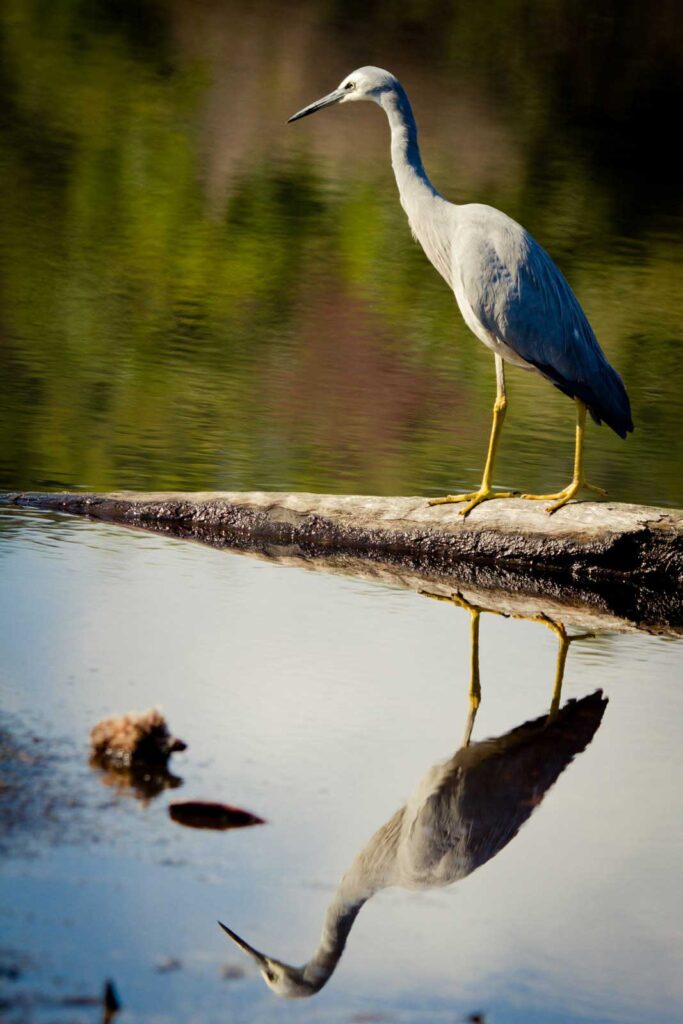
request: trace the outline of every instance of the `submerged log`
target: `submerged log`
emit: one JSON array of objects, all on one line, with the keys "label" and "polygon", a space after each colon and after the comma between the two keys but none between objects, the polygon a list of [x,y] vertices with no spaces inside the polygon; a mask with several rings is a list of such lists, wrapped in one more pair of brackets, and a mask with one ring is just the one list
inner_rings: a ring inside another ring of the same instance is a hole
[{"label": "submerged log", "polygon": [[4,500],[21,506],[86,515],[107,521],[152,529],[230,549],[254,551],[286,559],[320,560],[333,569],[395,580],[417,589],[466,587],[489,595],[494,608],[501,594],[523,598],[522,604],[574,606],[624,624],[665,631],[683,626],[683,511],[603,502],[575,502],[548,516],[541,503],[510,499],[484,503],[463,519],[457,505],[430,507],[424,498],[320,495],[303,493],[137,493],[119,492],[110,494],[60,493],[6,495]]},{"label": "submerged log", "polygon": [[217,830],[224,831],[230,829],[247,827],[266,823],[263,819],[246,810],[231,805],[207,801],[184,801],[171,803],[168,807],[169,817],[178,823],[192,828]]}]

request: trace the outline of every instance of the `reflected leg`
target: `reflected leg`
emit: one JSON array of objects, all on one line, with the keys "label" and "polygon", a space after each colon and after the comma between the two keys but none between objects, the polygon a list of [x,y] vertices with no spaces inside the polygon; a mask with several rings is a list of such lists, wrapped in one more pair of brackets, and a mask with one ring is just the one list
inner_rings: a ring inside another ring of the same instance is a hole
[{"label": "reflected leg", "polygon": [[469,701],[469,711],[463,738],[462,746],[465,747],[469,745],[478,709],[481,702],[481,694],[479,660],[479,629],[481,610],[470,605],[471,625],[471,655]]},{"label": "reflected leg", "polygon": [[[480,669],[479,662],[479,631],[480,617],[483,612],[508,617],[508,613],[504,613],[493,609],[482,608],[469,602],[460,594],[456,592],[448,596],[420,590],[421,595],[437,600],[449,602],[467,610],[471,617],[471,655],[469,701],[469,711],[462,746],[469,745],[477,712],[481,701]],[[555,633],[559,640],[553,689],[547,722],[552,721],[556,716],[560,705],[562,686],[569,647],[576,640],[589,638],[594,635],[589,632],[569,635],[564,625],[541,613],[537,615],[518,615],[512,614],[511,618],[540,623]]]},{"label": "reflected leg", "polygon": [[556,669],[550,708],[547,721],[550,722],[556,717],[560,704],[562,686],[568,653],[570,644],[576,640],[592,637],[591,633],[568,635],[565,626],[561,623],[557,623],[543,614],[541,615],[530,618],[530,621],[540,622],[556,634],[559,640],[559,644],[556,661]]},{"label": "reflected leg", "polygon": [[480,489],[476,492],[457,495],[450,495],[429,500],[429,506],[443,504],[465,502],[469,503],[458,514],[465,516],[475,507],[483,501],[499,498],[513,497],[519,492],[495,492],[492,488],[492,478],[496,454],[507,406],[507,400],[505,390],[504,365],[501,357],[496,353],[495,358],[497,390],[497,395],[493,410],[493,419],[486,460]]},{"label": "reflected leg", "polygon": [[423,596],[457,605],[470,613],[471,619],[471,630],[470,634],[471,648],[469,698],[469,710],[462,745],[464,747],[469,745],[477,711],[481,702],[481,693],[479,659],[479,626],[482,609],[468,602],[461,594],[455,593],[448,596],[436,594],[425,591],[419,591]]},{"label": "reflected leg", "polygon": [[559,639],[559,644],[556,661],[556,669],[550,708],[548,716],[548,722],[552,721],[556,716],[560,706],[561,692],[570,640],[563,625],[551,623],[548,619],[547,625],[555,632]]}]

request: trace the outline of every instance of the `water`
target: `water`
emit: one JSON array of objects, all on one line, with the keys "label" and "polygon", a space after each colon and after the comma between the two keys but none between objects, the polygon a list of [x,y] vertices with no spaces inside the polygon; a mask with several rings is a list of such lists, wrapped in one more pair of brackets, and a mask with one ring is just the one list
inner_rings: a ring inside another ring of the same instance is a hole
[{"label": "water", "polygon": [[[0,488],[75,488],[305,489],[346,492],[423,494],[472,489],[480,480],[494,392],[493,359],[462,324],[451,293],[411,239],[392,179],[384,114],[369,103],[337,108],[292,126],[285,119],[364,62],[386,64],[401,77],[413,98],[428,172],[446,197],[492,203],[522,221],[560,262],[631,394],[637,432],[624,443],[606,429],[589,429],[587,470],[618,499],[658,504],[683,504],[683,467],[679,437],[681,186],[669,139],[681,102],[681,33],[676,5],[603,4],[579,18],[570,2],[531,3],[522,16],[514,6],[494,2],[482,10],[434,4],[299,4],[293,17],[274,4],[176,0],[168,5],[7,0],[1,9],[3,114],[0,126],[2,333],[0,345]],[[499,485],[538,492],[564,487],[572,468],[572,404],[540,378],[513,369],[509,375],[510,403],[497,471]]]},{"label": "water", "polygon": [[[479,484],[494,389],[493,360],[460,321],[452,296],[411,240],[389,168],[387,127],[371,105],[332,110],[290,127],[285,118],[365,62],[384,64],[402,78],[414,102],[427,170],[445,196],[493,203],[522,221],[560,262],[630,392],[637,432],[626,441],[589,426],[587,465],[590,478],[620,500],[670,505],[683,503],[680,380],[681,187],[669,140],[681,103],[681,35],[677,5],[601,4],[579,15],[569,2],[471,5],[303,2],[292,12],[270,2],[89,3],[7,0],[0,9],[0,222],[0,489],[296,489],[387,494],[442,493]],[[376,830],[409,798],[426,772],[459,748],[468,714],[470,618],[465,610],[409,592],[85,521],[4,509],[0,515],[0,801],[2,1010],[13,1024],[96,1020],[99,1008],[73,1005],[113,977],[125,1004],[121,1024],[277,1021],[461,1021],[476,1013],[505,1024],[673,1021],[682,1019],[681,940],[680,647],[675,640],[633,633],[577,639],[570,646],[561,702],[603,691],[609,702],[594,735],[499,854],[453,886],[415,891],[387,887],[362,908],[334,977],[315,998],[290,1003],[276,998],[214,923],[219,917],[263,951],[298,965],[312,954],[339,878]],[[559,641],[543,624],[481,616],[482,699],[473,740],[499,736],[548,711]],[[536,491],[564,486],[570,469],[573,409],[547,382],[513,370],[496,483]],[[171,764],[179,785],[144,799],[87,764],[87,732],[106,714],[159,704],[189,749]],[[167,805],[179,798],[227,800],[266,818],[265,826],[220,834],[186,829],[169,820]]]},{"label": "water", "polygon": [[[678,723],[682,712],[679,648],[669,640],[642,635],[602,635],[575,641],[569,651],[562,702],[603,689],[609,702],[592,742],[566,769],[509,845],[484,866],[450,887],[420,891],[386,888],[365,905],[355,924],[337,973],[317,997],[292,1003],[278,1000],[216,927],[218,916],[264,951],[296,965],[312,954],[338,879],[373,833],[406,800],[429,768],[458,749],[468,712],[470,629],[467,611],[405,591],[278,565],[175,540],[67,518],[13,512],[4,514],[1,583],[3,722],[17,744],[47,762],[31,793],[33,812],[6,837],[2,890],[4,959],[28,957],[23,978],[6,986],[6,994],[51,1000],[96,992],[106,976],[115,978],[130,1021],[311,1020],[458,1020],[477,1010],[500,1021],[677,1021],[683,1011],[679,961],[682,912],[678,870],[683,844]],[[556,637],[540,624],[481,616],[482,700],[473,739],[500,734],[548,711],[555,672]],[[93,723],[115,710],[160,704],[189,749],[172,761],[182,785],[145,802],[105,784],[87,764],[87,734]],[[165,805],[180,798],[233,802],[266,818],[267,825],[223,834],[187,830],[170,821]],[[56,1007],[38,1003],[30,1015],[10,1020],[53,1020]],[[181,961],[174,973],[156,970],[167,957]],[[220,976],[225,966],[247,972],[229,981]],[[77,1019],[93,1020],[97,1011],[80,1011]]]}]

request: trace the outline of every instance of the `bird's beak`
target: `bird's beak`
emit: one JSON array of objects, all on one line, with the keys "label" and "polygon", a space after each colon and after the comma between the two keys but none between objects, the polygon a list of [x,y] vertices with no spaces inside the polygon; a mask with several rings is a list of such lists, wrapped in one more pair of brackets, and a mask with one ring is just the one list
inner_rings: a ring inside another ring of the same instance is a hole
[{"label": "bird's beak", "polygon": [[289,118],[288,123],[293,122],[314,113],[323,108],[334,104],[338,102],[344,97],[345,93],[343,89],[337,89],[324,97],[304,108]]},{"label": "bird's beak", "polygon": [[267,967],[267,957],[253,948],[239,936],[221,922],[219,921],[219,925],[223,930],[235,943],[238,946],[254,960],[261,969]]}]

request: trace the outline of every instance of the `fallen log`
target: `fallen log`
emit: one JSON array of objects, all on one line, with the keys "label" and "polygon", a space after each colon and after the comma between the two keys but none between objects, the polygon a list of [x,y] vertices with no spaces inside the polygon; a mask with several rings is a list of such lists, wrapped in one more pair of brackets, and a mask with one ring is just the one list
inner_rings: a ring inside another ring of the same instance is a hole
[{"label": "fallen log", "polygon": [[583,608],[588,616],[612,618],[615,628],[629,626],[669,632],[683,628],[683,511],[613,503],[575,502],[548,516],[541,504],[512,499],[484,503],[463,519],[456,506],[430,507],[424,498],[320,495],[303,493],[149,493],[118,492],[107,494],[77,493],[29,493],[5,495],[3,500],[20,506],[85,515],[102,520],[160,531],[235,550],[247,550],[282,559],[321,562],[337,571],[377,576],[419,589],[463,589],[488,596],[490,608],[506,594],[508,613],[511,594],[524,606]]}]

